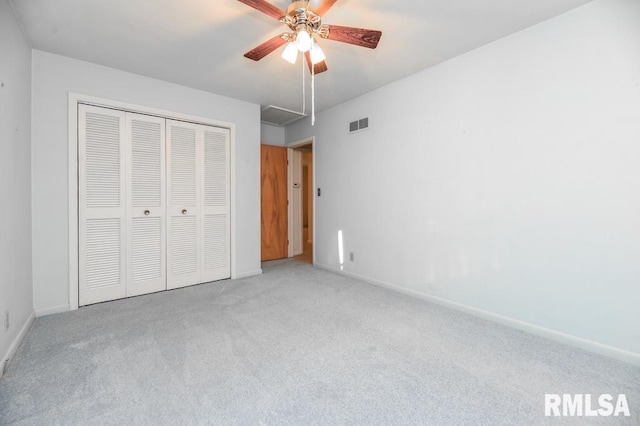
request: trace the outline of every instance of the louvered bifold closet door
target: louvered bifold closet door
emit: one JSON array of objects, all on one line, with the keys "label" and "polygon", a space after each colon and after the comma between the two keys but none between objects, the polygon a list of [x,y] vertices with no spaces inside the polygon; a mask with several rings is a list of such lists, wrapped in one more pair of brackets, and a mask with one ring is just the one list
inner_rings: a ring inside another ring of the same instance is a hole
[{"label": "louvered bifold closet door", "polygon": [[204,136],[203,209],[203,256],[202,281],[205,282],[223,279],[230,277],[230,164],[230,130],[203,126]]},{"label": "louvered bifold closet door", "polygon": [[127,297],[159,291],[166,289],[166,218],[165,157],[165,119],[140,114],[126,113],[126,122],[128,145],[127,173],[128,197],[127,291]]},{"label": "louvered bifold closet door", "polygon": [[125,248],[126,232],[126,213],[125,162],[126,150],[124,146],[125,134],[125,112],[84,105],[78,105],[78,160],[79,242],[79,305],[85,305],[120,298],[126,296],[126,252]]},{"label": "louvered bifold closet door", "polygon": [[199,125],[171,120],[167,120],[167,195],[168,211],[167,288],[171,289],[200,283],[201,271],[201,178],[202,174],[201,169],[202,132]]}]

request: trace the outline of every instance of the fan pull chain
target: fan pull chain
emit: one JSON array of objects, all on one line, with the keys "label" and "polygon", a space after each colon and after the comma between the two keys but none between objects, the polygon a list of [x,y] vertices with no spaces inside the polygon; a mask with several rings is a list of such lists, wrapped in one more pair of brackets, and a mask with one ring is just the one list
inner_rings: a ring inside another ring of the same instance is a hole
[{"label": "fan pull chain", "polygon": [[302,54],[302,82],[303,103],[302,109],[302,113],[303,117],[305,115],[306,107],[306,99],[305,78],[305,67],[304,54]]},{"label": "fan pull chain", "polygon": [[315,67],[313,63],[311,66],[311,74],[312,78],[311,82],[312,90],[312,114],[311,125],[314,126],[315,122],[315,75],[314,70],[315,72]]}]

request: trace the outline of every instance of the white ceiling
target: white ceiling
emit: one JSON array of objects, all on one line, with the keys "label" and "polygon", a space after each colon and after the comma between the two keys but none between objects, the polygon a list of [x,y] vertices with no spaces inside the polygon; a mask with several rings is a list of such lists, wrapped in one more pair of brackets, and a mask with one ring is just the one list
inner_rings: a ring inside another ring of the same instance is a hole
[{"label": "white ceiling", "polygon": [[[280,49],[257,63],[243,57],[244,52],[288,29],[285,25],[235,0],[10,0],[33,48],[87,61],[263,105],[273,105],[299,111],[302,105],[302,64],[290,65],[280,58]],[[320,111],[518,31],[589,2],[585,0],[339,0],[324,16],[323,23],[382,30],[383,36],[376,51],[324,39],[321,44],[326,53],[329,71],[316,77],[316,109]],[[290,0],[270,0],[276,6],[285,10]]]}]

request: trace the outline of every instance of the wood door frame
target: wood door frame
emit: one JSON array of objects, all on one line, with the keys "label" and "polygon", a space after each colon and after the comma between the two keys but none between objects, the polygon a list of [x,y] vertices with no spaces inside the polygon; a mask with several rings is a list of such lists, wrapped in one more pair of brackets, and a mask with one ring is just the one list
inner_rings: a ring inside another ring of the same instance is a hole
[{"label": "wood door frame", "polygon": [[[235,194],[236,186],[235,151],[236,127],[234,123],[227,122],[144,106],[102,98],[70,92],[68,96],[68,164],[69,238],[68,243],[69,265],[69,311],[77,310],[79,306],[79,273],[78,226],[78,104],[84,104],[116,109],[128,112],[151,115],[164,118],[229,129],[230,133],[230,224],[231,244],[230,253],[231,279],[237,278],[236,267],[236,198]],[[48,313],[65,312],[63,310]]]},{"label": "wood door frame", "polygon": [[[288,150],[289,156],[294,149],[297,148],[308,145],[312,145],[312,187],[315,189],[311,195],[312,199],[312,223],[311,223],[313,239],[312,240],[312,264],[315,265],[316,261],[316,243],[317,239],[316,234],[316,198],[315,194],[316,182],[316,166],[315,143],[315,136],[311,136],[285,145]],[[293,162],[289,160],[288,171],[288,180],[287,184],[288,190],[288,196],[289,200],[293,200]],[[293,235],[293,208],[291,202],[288,207],[289,219],[288,217],[289,235]],[[293,245],[289,244],[289,257],[293,257]],[[302,216],[302,211],[300,213]]]}]

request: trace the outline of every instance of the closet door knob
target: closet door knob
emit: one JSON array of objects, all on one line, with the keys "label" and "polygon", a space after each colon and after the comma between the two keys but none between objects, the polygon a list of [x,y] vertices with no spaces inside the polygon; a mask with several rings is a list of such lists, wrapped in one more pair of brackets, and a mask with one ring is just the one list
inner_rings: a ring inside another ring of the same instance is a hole
[{"label": "closet door knob", "polygon": [[183,209],[182,212],[183,216],[185,214],[187,214],[187,210],[185,209]]},{"label": "closet door knob", "polygon": [[144,215],[149,215],[150,213],[150,211],[149,210],[145,210],[144,213]]}]

